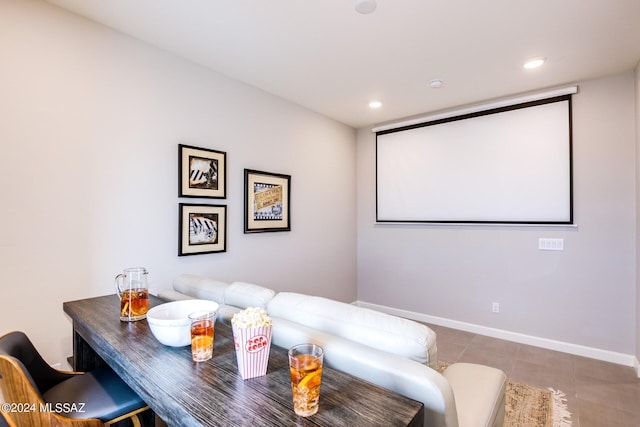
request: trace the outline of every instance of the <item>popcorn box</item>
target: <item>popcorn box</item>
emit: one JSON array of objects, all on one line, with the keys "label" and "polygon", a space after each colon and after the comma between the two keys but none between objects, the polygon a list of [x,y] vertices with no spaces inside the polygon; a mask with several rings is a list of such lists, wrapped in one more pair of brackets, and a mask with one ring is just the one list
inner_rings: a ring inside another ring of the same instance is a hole
[{"label": "popcorn box", "polygon": [[272,322],[265,309],[257,307],[247,307],[246,309],[234,314],[231,320],[238,367],[240,373],[243,379],[266,375],[271,342]]},{"label": "popcorn box", "polygon": [[243,379],[247,379],[265,375],[267,370],[270,350],[272,325],[243,328],[234,325],[232,326],[238,369],[240,374]]}]

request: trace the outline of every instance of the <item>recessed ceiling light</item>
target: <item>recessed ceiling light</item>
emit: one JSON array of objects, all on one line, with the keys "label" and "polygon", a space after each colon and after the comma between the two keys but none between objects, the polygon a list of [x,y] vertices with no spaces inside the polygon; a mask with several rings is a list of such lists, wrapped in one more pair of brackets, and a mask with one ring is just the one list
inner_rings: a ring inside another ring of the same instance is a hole
[{"label": "recessed ceiling light", "polygon": [[377,5],[376,1],[374,0],[356,0],[355,6],[355,10],[358,12],[362,14],[367,14],[371,13],[376,9]]},{"label": "recessed ceiling light", "polygon": [[369,107],[373,109],[377,109],[381,107],[382,105],[383,104],[379,101],[372,101],[368,103]]},{"label": "recessed ceiling light", "polygon": [[444,82],[440,79],[434,79],[429,82],[430,87],[434,89],[438,89],[442,87]]},{"label": "recessed ceiling light", "polygon": [[527,60],[524,64],[523,67],[526,69],[532,69],[537,68],[543,65],[544,64],[546,59],[541,57],[538,57]]}]

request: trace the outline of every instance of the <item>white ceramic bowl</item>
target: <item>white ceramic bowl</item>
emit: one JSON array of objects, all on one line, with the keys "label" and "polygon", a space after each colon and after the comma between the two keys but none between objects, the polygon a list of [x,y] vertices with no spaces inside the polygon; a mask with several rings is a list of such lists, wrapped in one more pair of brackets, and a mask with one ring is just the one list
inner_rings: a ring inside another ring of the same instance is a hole
[{"label": "white ceramic bowl", "polygon": [[194,312],[203,310],[218,311],[219,304],[214,301],[195,299],[170,302],[153,307],[147,313],[147,321],[153,334],[158,341],[165,345],[175,347],[180,347],[190,345],[191,341],[190,336],[190,322],[187,316]]}]

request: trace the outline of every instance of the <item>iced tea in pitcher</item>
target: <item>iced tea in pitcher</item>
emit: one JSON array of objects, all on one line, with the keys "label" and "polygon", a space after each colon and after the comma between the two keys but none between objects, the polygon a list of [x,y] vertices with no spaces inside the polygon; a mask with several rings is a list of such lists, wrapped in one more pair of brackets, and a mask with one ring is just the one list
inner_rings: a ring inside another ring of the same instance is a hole
[{"label": "iced tea in pitcher", "polygon": [[124,290],[121,294],[120,315],[120,319],[126,321],[140,320],[145,318],[146,314],[149,309],[149,295],[147,289],[133,289],[129,290]]},{"label": "iced tea in pitcher", "polygon": [[116,290],[120,299],[120,321],[133,321],[145,319],[149,306],[149,294],[146,275],[149,274],[145,268],[139,267],[125,269],[123,273],[116,276],[115,280]]}]

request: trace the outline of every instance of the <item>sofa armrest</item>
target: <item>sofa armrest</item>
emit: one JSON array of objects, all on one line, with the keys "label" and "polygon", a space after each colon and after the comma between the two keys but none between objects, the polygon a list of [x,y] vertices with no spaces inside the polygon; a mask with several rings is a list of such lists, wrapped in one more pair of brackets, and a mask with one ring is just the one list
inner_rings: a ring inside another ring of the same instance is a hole
[{"label": "sofa armrest", "polygon": [[289,348],[296,344],[308,342],[320,345],[325,351],[325,362],[327,366],[350,374],[423,403],[425,407],[425,427],[458,427],[456,407],[453,392],[448,382],[441,374],[425,365],[401,356],[379,350],[277,317],[272,317],[273,324],[272,343],[280,347]]},{"label": "sofa armrest", "polygon": [[443,376],[448,380],[454,393],[458,410],[459,422],[460,427],[475,426],[488,427],[503,426],[505,411],[505,398],[507,378],[503,371],[492,367],[482,365],[466,363],[456,363],[451,365],[443,372]]}]

